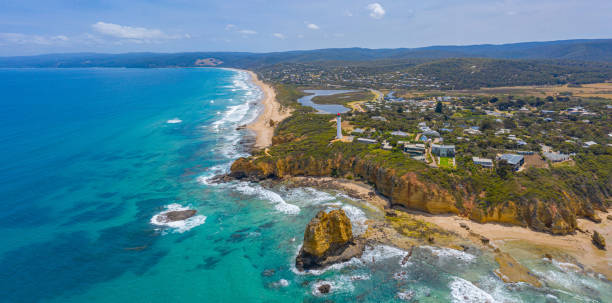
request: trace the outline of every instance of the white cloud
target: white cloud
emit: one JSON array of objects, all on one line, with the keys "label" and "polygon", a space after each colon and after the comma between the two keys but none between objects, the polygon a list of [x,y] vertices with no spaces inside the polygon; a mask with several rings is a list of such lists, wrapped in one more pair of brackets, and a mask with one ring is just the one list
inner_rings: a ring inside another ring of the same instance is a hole
[{"label": "white cloud", "polygon": [[370,9],[370,17],[374,18],[375,19],[381,19],[386,13],[385,9],[384,9],[380,3],[371,3],[366,7],[369,11]]},{"label": "white cloud", "polygon": [[173,39],[188,38],[188,35],[169,35],[158,29],[150,29],[139,27],[124,26],[116,24],[101,22],[97,22],[91,26],[98,33],[116,38],[131,40],[135,42],[151,42],[163,40]]},{"label": "white cloud", "polygon": [[273,36],[280,39],[284,39],[286,38],[285,35],[284,35],[281,33],[274,33]]},{"label": "white cloud", "polygon": [[307,24],[307,27],[310,29],[314,30],[318,30],[321,28],[317,25],[312,23],[308,23],[310,24]]},{"label": "white cloud", "polygon": [[33,35],[18,33],[0,33],[0,45],[19,44],[26,44],[49,45],[64,43],[70,40],[67,36],[63,35],[49,36]]},{"label": "white cloud", "polygon": [[257,34],[257,32],[253,30],[245,29],[243,30],[239,30],[238,33],[245,35],[253,35]]},{"label": "white cloud", "polygon": [[225,30],[229,30],[227,31],[234,29],[236,26],[233,24],[228,24],[225,26]]}]

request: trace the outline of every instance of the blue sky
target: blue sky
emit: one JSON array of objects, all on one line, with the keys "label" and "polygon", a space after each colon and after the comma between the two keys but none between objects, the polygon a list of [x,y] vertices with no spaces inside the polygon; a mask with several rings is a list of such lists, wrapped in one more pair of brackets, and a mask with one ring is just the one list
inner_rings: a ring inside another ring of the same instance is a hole
[{"label": "blue sky", "polygon": [[437,0],[353,0],[349,1],[327,0],[276,1],[250,0],[200,1],[186,0],[0,0],[0,56],[25,55],[58,52],[107,52],[112,53],[142,51],[167,52],[194,51],[246,51],[261,52],[338,47],[394,48],[439,45],[459,45],[590,38],[612,38],[612,1],[608,0],[449,0],[445,1]]}]

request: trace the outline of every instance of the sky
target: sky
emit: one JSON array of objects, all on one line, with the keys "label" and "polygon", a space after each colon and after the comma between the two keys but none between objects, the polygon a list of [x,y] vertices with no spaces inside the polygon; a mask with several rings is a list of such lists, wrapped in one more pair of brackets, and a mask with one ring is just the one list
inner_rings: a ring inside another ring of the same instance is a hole
[{"label": "sky", "polygon": [[612,38],[612,1],[608,0],[392,0],[281,0],[226,0],[220,1],[164,0],[0,0],[0,56],[12,56],[51,53],[84,52],[115,53],[149,51],[158,52],[211,51],[233,51],[266,52],[307,49],[355,47],[378,48],[410,48],[437,45],[498,44],[519,42],[573,39]]}]

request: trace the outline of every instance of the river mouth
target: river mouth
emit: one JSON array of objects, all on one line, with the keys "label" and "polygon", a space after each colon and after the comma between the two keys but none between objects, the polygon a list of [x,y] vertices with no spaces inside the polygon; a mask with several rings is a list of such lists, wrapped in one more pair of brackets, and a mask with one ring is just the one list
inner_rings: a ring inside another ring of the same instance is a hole
[{"label": "river mouth", "polygon": [[304,90],[304,92],[309,94],[309,95],[299,98],[298,101],[302,105],[311,107],[318,111],[318,113],[325,114],[344,113],[350,111],[350,109],[342,105],[334,104],[318,104],[313,102],[312,99],[317,96],[328,96],[332,95],[352,92],[356,92],[358,90]]}]

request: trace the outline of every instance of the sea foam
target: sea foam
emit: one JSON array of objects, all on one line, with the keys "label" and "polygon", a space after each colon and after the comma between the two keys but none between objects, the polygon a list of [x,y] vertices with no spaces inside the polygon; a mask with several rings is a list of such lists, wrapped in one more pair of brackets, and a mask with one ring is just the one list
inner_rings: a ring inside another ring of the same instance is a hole
[{"label": "sea foam", "polygon": [[171,124],[176,124],[184,122],[180,119],[176,118],[168,120],[167,121],[166,123]]},{"label": "sea foam", "polygon": [[279,194],[267,189],[266,189],[259,185],[246,182],[238,182],[236,186],[233,187],[233,189],[246,195],[250,195],[255,196],[261,199],[267,200],[274,205],[275,209],[278,211],[286,214],[295,215],[300,213],[300,207],[296,205],[287,203]]},{"label": "sea foam", "polygon": [[452,302],[457,303],[480,303],[484,302],[493,303],[498,302],[489,294],[476,286],[469,281],[458,277],[454,277],[452,281],[448,285],[451,290],[451,296]]}]

